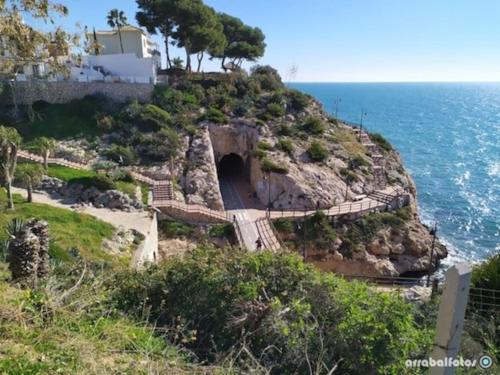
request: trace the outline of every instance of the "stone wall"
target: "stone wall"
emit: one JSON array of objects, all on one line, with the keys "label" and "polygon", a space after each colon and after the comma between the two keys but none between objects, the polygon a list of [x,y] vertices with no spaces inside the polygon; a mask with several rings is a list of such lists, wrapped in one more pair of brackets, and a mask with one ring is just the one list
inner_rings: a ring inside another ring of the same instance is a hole
[{"label": "stone wall", "polygon": [[[18,104],[24,104],[33,103],[37,101],[44,101],[50,103],[65,103],[77,99],[81,99],[88,95],[103,94],[118,102],[124,102],[131,99],[135,99],[141,102],[148,102],[154,89],[154,84],[128,83],[86,82],[66,81],[51,82],[42,80],[36,81],[20,82],[14,82],[12,87],[9,91],[13,92],[15,96],[15,102]],[[3,95],[8,104],[14,104],[13,100],[13,95]]]}]

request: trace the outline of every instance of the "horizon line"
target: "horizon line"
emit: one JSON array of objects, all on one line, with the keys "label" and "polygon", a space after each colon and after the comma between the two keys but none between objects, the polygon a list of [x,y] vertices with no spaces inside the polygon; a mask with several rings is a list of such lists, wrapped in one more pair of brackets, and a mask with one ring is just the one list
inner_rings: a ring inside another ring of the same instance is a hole
[{"label": "horizon line", "polygon": [[493,81],[284,81],[284,83],[335,83],[366,84],[372,83],[376,84],[385,83],[442,83],[500,83],[500,80],[495,80]]}]

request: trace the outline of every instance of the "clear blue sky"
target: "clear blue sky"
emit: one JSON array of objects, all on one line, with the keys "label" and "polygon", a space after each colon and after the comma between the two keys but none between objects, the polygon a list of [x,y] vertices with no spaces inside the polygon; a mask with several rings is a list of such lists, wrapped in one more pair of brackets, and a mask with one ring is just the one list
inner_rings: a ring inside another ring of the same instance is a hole
[{"label": "clear blue sky", "polygon": [[[299,69],[295,81],[342,82],[394,81],[500,81],[500,0],[204,0],[208,4],[216,9],[236,16],[252,26],[258,26],[266,33],[267,52],[259,62],[275,66],[286,79],[289,67],[295,64]],[[136,4],[134,0],[58,0],[71,8],[69,17],[58,22],[73,30],[76,22],[100,29],[106,28],[105,15],[113,7],[124,10],[131,23],[135,23]],[[205,70],[215,69],[215,64],[205,63]],[[182,51],[174,51],[174,55],[184,56]]]}]

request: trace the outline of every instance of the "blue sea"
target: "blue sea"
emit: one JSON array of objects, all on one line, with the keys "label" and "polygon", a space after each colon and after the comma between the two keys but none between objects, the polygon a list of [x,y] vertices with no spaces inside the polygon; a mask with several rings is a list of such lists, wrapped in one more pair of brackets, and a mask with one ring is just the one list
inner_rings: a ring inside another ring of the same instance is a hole
[{"label": "blue sea", "polygon": [[291,86],[309,94],[321,101],[328,112],[335,114],[335,100],[339,97],[338,118],[359,124],[362,111],[367,112],[362,124],[369,130],[380,133],[394,145],[401,155],[406,167],[416,182],[421,219],[424,223],[432,225],[437,222],[439,239],[450,248],[450,256],[446,263],[450,264],[461,260],[479,261],[500,248],[500,83],[295,83]]}]

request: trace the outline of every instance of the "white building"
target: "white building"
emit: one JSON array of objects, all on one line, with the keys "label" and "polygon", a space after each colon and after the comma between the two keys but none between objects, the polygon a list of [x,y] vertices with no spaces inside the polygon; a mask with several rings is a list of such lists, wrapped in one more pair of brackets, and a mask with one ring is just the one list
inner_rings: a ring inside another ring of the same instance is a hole
[{"label": "white building", "polygon": [[[121,49],[120,37],[118,30],[104,31],[96,31],[95,36],[97,39],[97,43],[103,47],[98,54],[102,55],[133,54],[138,58],[151,58],[159,70],[161,67],[161,56],[158,44],[152,40],[148,33],[140,28],[129,25],[127,25],[120,28],[121,38],[123,46],[123,53]],[[94,33],[90,31],[87,35],[90,41],[94,39]]]}]

